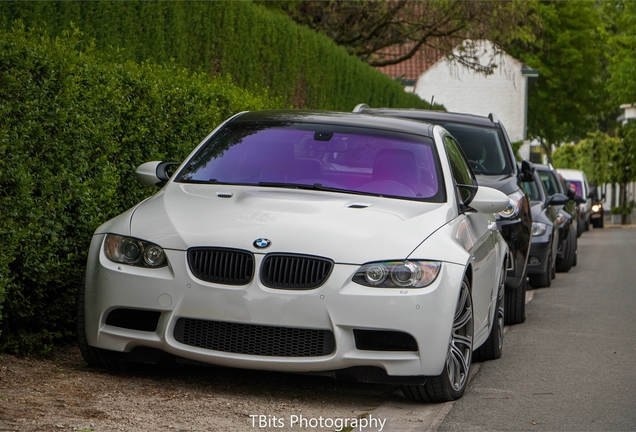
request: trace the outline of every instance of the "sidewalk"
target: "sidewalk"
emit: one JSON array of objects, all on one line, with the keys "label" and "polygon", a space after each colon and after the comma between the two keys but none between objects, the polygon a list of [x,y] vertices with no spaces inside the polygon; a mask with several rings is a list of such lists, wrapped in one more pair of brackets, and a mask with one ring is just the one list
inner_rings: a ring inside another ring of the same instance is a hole
[{"label": "sidewalk", "polygon": [[[613,228],[632,229],[636,229],[636,224],[633,223],[631,224],[622,225],[618,224],[615,224],[611,222],[611,217],[609,216],[605,216],[604,221],[604,228]],[[634,220],[632,217],[632,223]]]}]

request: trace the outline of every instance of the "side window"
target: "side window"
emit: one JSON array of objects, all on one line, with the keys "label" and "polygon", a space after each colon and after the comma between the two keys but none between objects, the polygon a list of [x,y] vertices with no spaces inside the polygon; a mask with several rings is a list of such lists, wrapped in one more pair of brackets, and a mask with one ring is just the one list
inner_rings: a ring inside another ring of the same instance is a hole
[{"label": "side window", "polygon": [[[448,135],[444,137],[444,142],[455,184],[460,185],[477,186],[477,183],[464,155],[459,146],[452,137]],[[459,188],[459,193],[462,201],[466,200],[470,195],[470,190],[463,188]]]}]

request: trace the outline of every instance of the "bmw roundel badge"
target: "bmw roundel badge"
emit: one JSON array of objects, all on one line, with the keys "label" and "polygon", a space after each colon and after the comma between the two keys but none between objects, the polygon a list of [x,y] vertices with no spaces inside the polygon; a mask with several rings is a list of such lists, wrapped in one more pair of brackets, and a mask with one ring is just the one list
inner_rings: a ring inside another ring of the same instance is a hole
[{"label": "bmw roundel badge", "polygon": [[271,241],[267,239],[263,238],[259,238],[253,242],[253,246],[257,248],[262,249],[269,247],[271,245]]}]

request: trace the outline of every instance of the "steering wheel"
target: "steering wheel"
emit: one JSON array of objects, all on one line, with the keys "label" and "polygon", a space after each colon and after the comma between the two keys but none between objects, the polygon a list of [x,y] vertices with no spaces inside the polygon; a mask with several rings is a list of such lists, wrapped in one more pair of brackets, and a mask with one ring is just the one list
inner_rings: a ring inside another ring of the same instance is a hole
[{"label": "steering wheel", "polygon": [[472,160],[468,160],[469,164],[471,167],[471,169],[477,173],[483,173],[488,172],[480,161]]}]

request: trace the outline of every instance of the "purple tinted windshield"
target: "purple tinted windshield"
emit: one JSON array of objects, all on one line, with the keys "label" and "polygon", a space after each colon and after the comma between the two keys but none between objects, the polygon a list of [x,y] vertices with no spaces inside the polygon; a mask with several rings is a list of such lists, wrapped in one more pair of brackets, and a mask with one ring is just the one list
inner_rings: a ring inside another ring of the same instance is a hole
[{"label": "purple tinted windshield", "polygon": [[247,132],[239,129],[219,134],[211,139],[191,160],[176,181],[261,185],[276,184],[276,186],[296,185],[319,186],[357,192],[408,198],[424,199],[441,196],[439,166],[431,138],[350,128],[342,131],[319,132],[307,129],[306,124],[304,129],[289,127],[265,127]]}]

